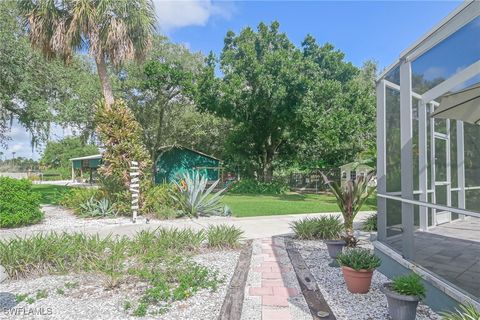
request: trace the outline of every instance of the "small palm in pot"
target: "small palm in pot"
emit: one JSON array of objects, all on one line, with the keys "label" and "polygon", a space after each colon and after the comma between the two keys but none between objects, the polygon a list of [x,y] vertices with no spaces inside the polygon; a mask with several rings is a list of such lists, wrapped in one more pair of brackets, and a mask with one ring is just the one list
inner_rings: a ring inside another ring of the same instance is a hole
[{"label": "small palm in pot", "polygon": [[356,216],[366,201],[375,190],[375,188],[371,183],[376,173],[372,171],[364,176],[360,176],[355,180],[348,181],[344,187],[343,187],[336,182],[329,180],[326,175],[322,173],[325,184],[327,184],[336,198],[338,205],[343,217],[345,231],[346,233],[345,240],[348,246],[355,246],[357,242],[354,233],[353,223]]}]

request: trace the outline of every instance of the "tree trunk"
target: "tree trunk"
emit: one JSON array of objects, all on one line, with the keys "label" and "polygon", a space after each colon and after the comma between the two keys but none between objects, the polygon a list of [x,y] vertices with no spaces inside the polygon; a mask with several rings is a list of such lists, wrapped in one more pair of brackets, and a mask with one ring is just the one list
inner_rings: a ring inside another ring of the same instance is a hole
[{"label": "tree trunk", "polygon": [[109,107],[114,103],[114,99],[113,92],[109,79],[104,57],[102,56],[95,59],[96,62],[97,70],[99,76],[102,89],[102,91],[105,101],[107,107]]},{"label": "tree trunk", "polygon": [[263,171],[262,173],[263,177],[263,181],[267,182],[271,182],[273,179],[273,167],[271,162],[267,163],[265,163],[263,167]]},{"label": "tree trunk", "polygon": [[262,159],[262,178],[264,182],[271,182],[273,179],[273,167],[272,163],[274,159],[275,151],[275,147],[270,136],[265,143],[264,149],[265,148]]}]

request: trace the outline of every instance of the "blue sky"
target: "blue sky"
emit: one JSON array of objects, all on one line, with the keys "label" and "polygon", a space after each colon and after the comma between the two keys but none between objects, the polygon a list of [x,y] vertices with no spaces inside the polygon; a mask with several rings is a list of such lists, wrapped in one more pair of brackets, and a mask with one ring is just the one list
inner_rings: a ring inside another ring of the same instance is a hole
[{"label": "blue sky", "polygon": [[457,6],[460,2],[450,1],[354,1],[244,1],[235,3],[223,2],[213,2],[214,9],[209,20],[202,25],[185,26],[177,29],[166,25],[166,32],[173,41],[187,44],[192,50],[207,53],[211,50],[217,53],[221,51],[225,34],[229,29],[238,32],[246,26],[257,26],[259,22],[269,22],[276,20],[280,22],[281,28],[295,44],[299,45],[307,33],[313,34],[319,43],[330,42],[346,53],[346,59],[359,66],[366,60],[371,59],[376,60],[381,68],[387,66],[397,57],[399,53],[427,31]]},{"label": "blue sky", "polygon": [[[154,0],[161,31],[170,37],[172,41],[184,44],[194,51],[200,51],[206,54],[211,50],[218,54],[222,49],[224,36],[229,29],[238,32],[246,26],[256,27],[262,21],[268,23],[274,20],[280,21],[281,30],[298,46],[307,34],[312,34],[319,43],[330,42],[347,54],[345,58],[360,67],[365,60],[373,59],[378,62],[380,70],[387,66],[397,58],[400,52],[421,36],[456,7],[460,4],[460,1],[353,1],[247,1],[237,2],[202,0],[174,1]],[[13,126],[12,140],[8,142],[8,149],[4,152],[9,158],[14,150],[18,156],[39,158],[39,149],[32,152],[30,145],[30,137],[21,127]],[[65,131],[57,128],[52,134],[52,138],[61,137]]]}]

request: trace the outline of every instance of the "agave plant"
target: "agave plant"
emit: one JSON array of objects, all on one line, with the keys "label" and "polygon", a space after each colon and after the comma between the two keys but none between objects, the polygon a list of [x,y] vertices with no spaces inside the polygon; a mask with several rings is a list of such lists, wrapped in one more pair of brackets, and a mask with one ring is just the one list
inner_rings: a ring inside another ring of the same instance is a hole
[{"label": "agave plant", "polygon": [[179,205],[183,214],[189,217],[196,217],[214,215],[229,215],[229,211],[221,204],[222,195],[225,189],[223,189],[214,194],[213,191],[218,184],[220,180],[215,181],[211,186],[207,188],[207,178],[198,172],[196,172],[191,175],[189,173],[183,174],[182,179],[178,182],[174,180],[175,187],[171,196]]},{"label": "agave plant", "polygon": [[81,206],[83,216],[96,217],[104,217],[117,215],[107,198],[103,198],[97,201],[92,195],[85,203],[79,205]]},{"label": "agave plant", "polygon": [[337,182],[331,181],[322,173],[325,184],[327,184],[336,198],[340,210],[343,216],[345,230],[347,234],[347,242],[351,243],[355,243],[355,239],[353,235],[353,221],[359,211],[365,202],[374,191],[376,187],[370,186],[376,172],[372,171],[365,176],[360,176],[355,180],[351,180],[346,183],[345,187],[341,187]]}]

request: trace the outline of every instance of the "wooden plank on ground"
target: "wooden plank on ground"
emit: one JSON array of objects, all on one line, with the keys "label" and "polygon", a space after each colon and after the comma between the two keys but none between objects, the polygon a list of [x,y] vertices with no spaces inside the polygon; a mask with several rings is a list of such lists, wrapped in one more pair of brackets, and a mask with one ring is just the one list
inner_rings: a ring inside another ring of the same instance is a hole
[{"label": "wooden plank on ground", "polygon": [[225,298],[219,315],[218,320],[240,320],[242,312],[245,288],[250,267],[252,252],[252,241],[250,240],[245,245],[243,249],[241,250],[238,261]]},{"label": "wooden plank on ground", "polygon": [[292,239],[286,236],[285,239],[286,249],[297,276],[302,293],[306,301],[314,320],[337,320],[333,312],[327,303],[319,289],[315,279],[306,264],[301,254],[295,246]]}]

